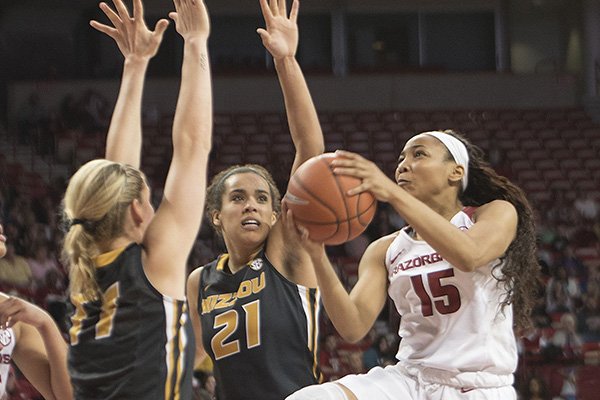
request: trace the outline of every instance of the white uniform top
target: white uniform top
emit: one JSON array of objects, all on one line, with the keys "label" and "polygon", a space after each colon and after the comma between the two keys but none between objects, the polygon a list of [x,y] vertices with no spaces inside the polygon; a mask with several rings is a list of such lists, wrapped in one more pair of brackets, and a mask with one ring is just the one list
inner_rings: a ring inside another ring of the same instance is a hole
[{"label": "white uniform top", "polygon": [[[511,305],[500,312],[500,303],[504,292],[492,274],[492,268],[501,261],[496,260],[471,272],[463,272],[449,264],[426,242],[412,239],[407,233],[406,228],[400,231],[387,250],[386,263],[390,283],[388,292],[401,316],[399,334],[402,338],[397,355],[398,361],[406,366],[430,367],[457,373],[468,372],[481,372],[496,375],[513,374],[517,365],[517,348],[512,326],[513,320]],[[451,223],[463,230],[469,229],[474,223],[470,217],[475,209],[466,207],[452,218]],[[501,267],[494,269],[494,275],[499,276]]]},{"label": "white uniform top", "polygon": [[4,398],[6,391],[6,387],[9,373],[11,365],[12,355],[15,345],[15,336],[14,332],[11,327],[7,329],[0,329],[0,399]]}]

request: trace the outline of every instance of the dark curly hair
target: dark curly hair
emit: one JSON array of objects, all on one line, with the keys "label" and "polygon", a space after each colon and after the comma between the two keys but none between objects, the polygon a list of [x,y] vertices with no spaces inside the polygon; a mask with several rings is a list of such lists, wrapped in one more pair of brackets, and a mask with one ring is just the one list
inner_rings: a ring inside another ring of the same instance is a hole
[{"label": "dark curly hair", "polygon": [[279,214],[281,210],[281,195],[271,174],[262,166],[255,164],[246,164],[244,165],[234,165],[222,171],[215,175],[207,189],[206,195],[205,208],[206,216],[217,233],[221,234],[220,228],[214,225],[212,221],[212,215],[214,211],[220,211],[222,206],[222,199],[225,188],[225,183],[228,178],[234,175],[242,173],[253,173],[264,179],[268,183],[274,211]]},{"label": "dark curly hair", "polygon": [[484,151],[467,140],[465,136],[453,130],[443,131],[453,136],[462,142],[466,146],[469,156],[469,168],[468,185],[465,191],[461,191],[459,197],[463,205],[476,207],[498,199],[510,202],[517,209],[518,221],[516,236],[509,246],[503,258],[502,274],[494,274],[499,283],[503,285],[506,291],[506,295],[501,304],[502,309],[508,305],[513,304],[514,322],[517,328],[524,329],[531,326],[530,314],[541,287],[540,267],[537,259],[536,234],[533,210],[526,197],[524,191],[503,176],[498,175],[484,159]]}]

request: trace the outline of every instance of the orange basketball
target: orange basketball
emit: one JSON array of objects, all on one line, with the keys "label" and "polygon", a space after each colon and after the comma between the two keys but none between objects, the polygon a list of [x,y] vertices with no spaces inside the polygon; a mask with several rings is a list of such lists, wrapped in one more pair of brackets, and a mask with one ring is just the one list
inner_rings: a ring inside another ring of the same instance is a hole
[{"label": "orange basketball", "polygon": [[346,194],[348,190],[360,185],[361,180],[354,177],[342,175],[335,175],[330,164],[337,156],[333,153],[325,153],[308,160],[298,168],[290,180],[284,200],[293,213],[296,223],[305,227],[309,232],[309,236],[312,240],[330,245],[337,245],[353,239],[363,232],[374,217],[376,206],[376,198],[369,192],[363,192],[357,195],[350,196]]}]

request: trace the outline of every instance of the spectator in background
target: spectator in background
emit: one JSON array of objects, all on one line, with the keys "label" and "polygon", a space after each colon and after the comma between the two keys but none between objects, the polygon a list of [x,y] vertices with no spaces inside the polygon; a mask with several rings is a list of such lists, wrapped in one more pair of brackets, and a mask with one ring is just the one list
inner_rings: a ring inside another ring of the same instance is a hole
[{"label": "spectator in background", "polygon": [[58,277],[64,276],[63,270],[54,255],[49,252],[48,244],[44,241],[34,244],[33,256],[27,260],[32,273],[33,282],[36,288],[42,288],[46,286],[50,277],[51,281],[54,281],[58,275]]},{"label": "spectator in background", "polygon": [[552,344],[562,350],[563,359],[569,361],[573,361],[577,359],[581,356],[581,351],[583,342],[576,330],[576,319],[574,314],[566,313],[560,317],[560,326],[555,332],[552,338]]},{"label": "spectator in background", "polygon": [[25,258],[16,254],[14,246],[10,243],[6,243],[6,254],[4,258],[0,258],[0,285],[9,288],[25,288],[30,287],[33,281],[32,278],[32,272]]},{"label": "spectator in background", "polygon": [[547,311],[550,313],[570,312],[574,310],[574,299],[579,298],[581,294],[578,286],[576,280],[568,278],[565,268],[561,266],[555,269],[552,276],[548,281],[546,285],[546,301]]},{"label": "spectator in background", "polygon": [[597,202],[591,195],[589,192],[580,191],[577,192],[577,196],[573,204],[574,207],[581,217],[588,221],[594,221],[598,215],[599,210],[599,206]]},{"label": "spectator in background", "polygon": [[598,297],[593,295],[587,294],[583,296],[583,306],[576,312],[577,320],[577,330],[585,341],[600,341],[600,306]]},{"label": "spectator in background", "polygon": [[319,364],[323,375],[324,381],[330,381],[338,379],[343,375],[344,370],[343,361],[338,349],[339,339],[337,335],[332,333],[326,336],[319,356]]},{"label": "spectator in background", "polygon": [[363,353],[363,361],[364,367],[368,370],[376,366],[382,366],[389,362],[395,362],[395,348],[391,345],[387,335],[380,335],[375,340],[371,346]]},{"label": "spectator in background", "polygon": [[526,383],[523,388],[522,393],[521,400],[550,400],[550,396],[548,395],[548,391],[545,382],[540,378],[536,376],[532,376]]}]

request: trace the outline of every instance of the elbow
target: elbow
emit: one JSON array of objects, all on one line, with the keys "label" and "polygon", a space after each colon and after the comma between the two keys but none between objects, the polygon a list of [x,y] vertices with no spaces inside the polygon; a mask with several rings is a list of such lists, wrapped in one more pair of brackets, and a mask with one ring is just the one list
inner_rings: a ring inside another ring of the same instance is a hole
[{"label": "elbow", "polygon": [[338,330],[338,331],[343,340],[345,341],[352,344],[356,343],[363,339],[367,334],[369,330],[359,329],[353,329],[341,330],[342,329]]},{"label": "elbow", "polygon": [[471,253],[462,257],[458,257],[456,261],[451,263],[458,269],[464,272],[473,272],[482,266],[488,264],[483,258],[476,254]]}]

